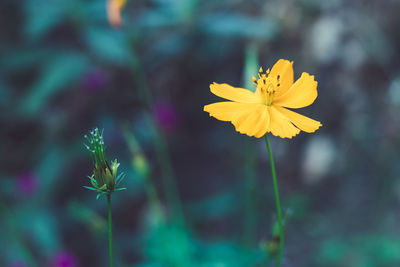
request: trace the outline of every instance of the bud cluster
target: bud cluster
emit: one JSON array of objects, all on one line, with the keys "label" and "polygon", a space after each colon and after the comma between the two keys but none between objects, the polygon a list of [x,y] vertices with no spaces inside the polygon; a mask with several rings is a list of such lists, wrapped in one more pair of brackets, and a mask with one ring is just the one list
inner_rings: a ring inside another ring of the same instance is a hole
[{"label": "bud cluster", "polygon": [[97,198],[104,194],[111,194],[112,192],[124,190],[127,188],[118,188],[119,184],[125,177],[124,173],[117,174],[117,171],[120,164],[116,159],[109,164],[106,158],[105,153],[105,147],[103,137],[103,132],[101,132],[96,128],[88,133],[90,134],[84,136],[87,141],[86,147],[89,151],[94,165],[93,174],[90,176],[88,176],[93,187],[83,186],[86,188],[98,192]]}]

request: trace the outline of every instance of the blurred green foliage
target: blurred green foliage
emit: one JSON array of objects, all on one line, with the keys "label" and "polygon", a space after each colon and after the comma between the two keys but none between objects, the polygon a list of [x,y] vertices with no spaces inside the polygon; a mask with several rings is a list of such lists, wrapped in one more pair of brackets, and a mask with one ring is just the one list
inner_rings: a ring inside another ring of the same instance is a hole
[{"label": "blurred green foliage", "polygon": [[295,79],[304,71],[314,74],[319,83],[318,101],[306,111],[322,122],[324,127],[314,135],[302,134],[291,141],[272,138],[285,217],[286,243],[284,266],[320,266],[391,267],[400,265],[398,231],[400,135],[399,36],[396,26],[400,23],[397,1],[288,1],[229,0],[219,1],[153,0],[129,1],[123,12],[124,24],[121,29],[113,29],[107,21],[105,0],[4,0],[0,9],[0,167],[0,266],[12,267],[21,266],[107,266],[106,227],[106,204],[82,188],[92,171],[89,155],[83,145],[83,136],[94,127],[104,128],[107,156],[120,159],[127,189],[113,199],[114,232],[117,266],[272,266],[276,239],[274,205],[265,144],[234,132],[231,125],[217,123],[202,111],[203,106],[214,101],[207,87],[213,82],[224,82],[254,90],[251,77],[256,74],[260,64],[265,70],[280,58],[294,60]]}]

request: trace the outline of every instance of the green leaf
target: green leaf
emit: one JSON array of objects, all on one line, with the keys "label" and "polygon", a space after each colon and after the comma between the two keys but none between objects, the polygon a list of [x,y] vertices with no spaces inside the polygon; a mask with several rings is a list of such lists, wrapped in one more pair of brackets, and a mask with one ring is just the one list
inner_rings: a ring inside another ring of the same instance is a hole
[{"label": "green leaf", "polygon": [[70,158],[69,152],[65,149],[53,145],[52,147],[45,147],[47,153],[41,156],[41,161],[39,165],[35,169],[36,174],[40,177],[41,187],[41,193],[39,197],[43,200],[50,197],[50,195],[54,193],[54,188],[58,188],[59,178],[60,180],[65,172],[66,165],[65,162],[69,162]]},{"label": "green leaf", "polygon": [[95,188],[98,188],[98,184],[96,180],[94,179],[94,175],[90,176],[88,176],[92,184]]},{"label": "green leaf", "polygon": [[239,201],[236,196],[237,194],[234,186],[221,192],[216,193],[198,201],[191,203],[187,204],[190,215],[194,219],[203,221],[225,216],[234,212],[240,206]]},{"label": "green leaf", "polygon": [[127,62],[128,54],[129,50],[126,44],[126,37],[122,32],[111,29],[105,28],[95,28],[93,27],[88,29],[85,35],[85,40],[88,47],[91,52],[97,57],[118,64],[123,65]]},{"label": "green leaf", "polygon": [[36,0],[27,0],[22,5],[25,9],[26,16],[25,31],[26,35],[31,39],[38,39],[45,35],[55,27],[63,22],[65,9],[64,3],[67,2],[60,0],[41,0],[39,4]]},{"label": "green leaf", "polygon": [[106,190],[107,189],[107,185],[106,184],[102,184],[104,185],[100,187],[99,190]]},{"label": "green leaf", "polygon": [[77,53],[70,53],[63,51],[59,51],[60,55],[53,58],[49,61],[41,71],[40,77],[33,86],[26,97],[22,100],[21,107],[21,112],[26,115],[33,116],[37,114],[46,104],[46,103],[52,96],[61,91],[69,88],[69,86],[75,82],[84,72],[88,66],[87,58]]},{"label": "green leaf", "polygon": [[122,191],[128,189],[124,187],[125,188],[119,188],[114,190],[115,192],[118,191]]},{"label": "green leaf", "polygon": [[231,37],[236,37],[240,38],[245,37],[257,37],[261,39],[269,40],[277,34],[278,29],[278,25],[275,20],[270,19],[266,19],[264,16],[260,17],[255,17],[247,16],[237,13],[236,14],[231,12],[232,13],[217,13],[208,15],[204,15],[200,23],[202,30],[207,33],[215,35],[221,38],[222,36]]},{"label": "green leaf", "polygon": [[98,190],[92,187],[84,186],[83,187],[85,188],[93,191],[97,191]]},{"label": "green leaf", "polygon": [[116,185],[119,186],[120,182],[127,176],[123,173],[121,173],[117,178]]}]

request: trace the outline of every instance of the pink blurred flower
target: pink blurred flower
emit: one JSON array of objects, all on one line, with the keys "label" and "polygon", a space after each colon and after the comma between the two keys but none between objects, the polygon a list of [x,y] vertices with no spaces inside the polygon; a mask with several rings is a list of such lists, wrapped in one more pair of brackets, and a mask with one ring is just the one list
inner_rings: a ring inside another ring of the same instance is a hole
[{"label": "pink blurred flower", "polygon": [[153,110],[154,116],[157,122],[162,129],[166,131],[171,131],[175,130],[178,126],[179,122],[179,116],[176,110],[173,105],[166,101],[159,101],[154,104]]},{"label": "pink blurred flower", "polygon": [[31,195],[37,191],[38,187],[38,180],[36,174],[32,172],[27,172],[18,176],[17,181],[17,188],[19,192],[23,195]]},{"label": "pink blurred flower", "polygon": [[68,252],[64,251],[60,252],[59,252],[54,255],[53,256],[51,260],[51,267],[74,267],[78,266],[76,257],[72,254]]}]

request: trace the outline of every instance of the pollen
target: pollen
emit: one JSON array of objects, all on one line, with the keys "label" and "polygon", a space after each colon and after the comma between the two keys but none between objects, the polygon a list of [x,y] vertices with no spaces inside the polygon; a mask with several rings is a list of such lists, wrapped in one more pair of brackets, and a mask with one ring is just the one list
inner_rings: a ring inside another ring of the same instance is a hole
[{"label": "pollen", "polygon": [[257,81],[253,76],[253,82],[257,85],[256,94],[257,94],[261,97],[262,101],[262,103],[268,106],[272,104],[275,93],[277,92],[280,86],[280,75],[278,75],[274,77],[270,75],[270,70],[268,69],[264,74],[262,69],[261,66],[258,74],[259,78]]}]

